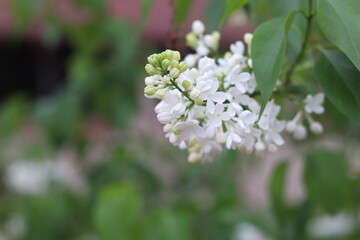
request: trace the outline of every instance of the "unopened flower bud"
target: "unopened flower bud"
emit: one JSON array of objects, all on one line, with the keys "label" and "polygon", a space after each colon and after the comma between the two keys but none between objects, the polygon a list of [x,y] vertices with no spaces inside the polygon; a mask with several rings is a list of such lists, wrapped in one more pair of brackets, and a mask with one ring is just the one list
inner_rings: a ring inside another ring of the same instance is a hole
[{"label": "unopened flower bud", "polygon": [[307,133],[306,128],[302,125],[298,125],[294,131],[293,136],[295,139],[300,140],[304,139],[307,135]]},{"label": "unopened flower bud", "polygon": [[194,152],[190,153],[188,157],[188,161],[191,163],[195,163],[200,161],[200,158],[198,153]]},{"label": "unopened flower bud", "polygon": [[172,129],[172,125],[170,124],[165,124],[163,128],[163,131],[166,133],[170,132]]},{"label": "unopened flower bud", "polygon": [[195,147],[195,146],[197,143],[196,138],[191,138],[189,142],[188,147],[191,148]]},{"label": "unopened flower bud", "polygon": [[162,100],[165,96],[168,90],[164,88],[162,89],[160,89],[155,92],[155,97],[160,100]]},{"label": "unopened flower bud", "polygon": [[197,34],[200,35],[202,35],[205,31],[205,27],[203,23],[204,22],[202,22],[199,20],[195,20],[192,25],[192,31]]},{"label": "unopened flower bud", "polygon": [[286,131],[290,133],[294,132],[296,128],[296,123],[293,121],[289,121],[286,126]]},{"label": "unopened flower bud", "polygon": [[179,77],[180,73],[180,71],[176,68],[172,68],[170,71],[169,75],[171,76],[169,77],[175,78]]},{"label": "unopened flower bud", "polygon": [[178,68],[179,66],[179,62],[175,60],[172,60],[170,63],[170,67],[173,68]]},{"label": "unopened flower bud", "polygon": [[198,39],[197,38],[197,37],[195,33],[192,32],[186,35],[186,43],[189,47],[196,48]]},{"label": "unopened flower bud", "polygon": [[145,69],[148,74],[152,76],[155,75],[159,74],[158,70],[152,65],[150,64],[146,64]]},{"label": "unopened flower bud", "polygon": [[204,40],[204,41],[207,47],[208,46],[209,48],[216,49],[217,49],[218,45],[216,39],[211,35],[205,35]]},{"label": "unopened flower bud", "polygon": [[179,63],[177,68],[181,71],[179,72],[185,72],[187,70],[187,66],[186,62],[183,61]]},{"label": "unopened flower bud", "polygon": [[194,89],[190,92],[190,96],[192,99],[196,99],[199,98],[200,94],[200,92],[197,88],[193,88]]},{"label": "unopened flower bud", "polygon": [[147,59],[150,64],[154,66],[159,66],[159,62],[157,60],[156,54],[151,54],[153,55],[150,55]]},{"label": "unopened flower bud", "polygon": [[253,38],[253,34],[249,33],[246,33],[244,36],[244,42],[249,45],[251,45],[252,40]]},{"label": "unopened flower bud", "polygon": [[186,89],[190,88],[191,86],[191,82],[189,80],[185,80],[182,82],[182,86]]},{"label": "unopened flower bud", "polygon": [[180,52],[178,51],[173,51],[172,61],[173,60],[179,61],[181,58]]},{"label": "unopened flower bud", "polygon": [[221,131],[216,134],[216,139],[217,143],[221,144],[225,144],[227,137],[227,135],[223,132]]},{"label": "unopened flower bud", "polygon": [[162,68],[165,70],[167,70],[170,65],[171,62],[167,59],[164,59],[161,64]]},{"label": "unopened flower bud", "polygon": [[176,130],[173,130],[173,132],[176,136],[177,135],[181,134],[182,131],[178,129],[174,129]]},{"label": "unopened flower bud", "polygon": [[220,33],[218,31],[214,31],[212,34],[213,37],[218,43],[220,39]]},{"label": "unopened flower bud", "polygon": [[203,104],[203,100],[202,99],[198,97],[197,99],[196,97],[194,101],[197,106],[202,106]]},{"label": "unopened flower bud", "polygon": [[312,122],[310,125],[310,128],[311,132],[315,134],[319,134],[323,133],[323,126],[318,122],[314,122],[316,121]]},{"label": "unopened flower bud", "polygon": [[163,78],[163,83],[166,84],[170,83],[170,77],[167,75],[166,74]]},{"label": "unopened flower bud", "polygon": [[255,147],[256,151],[260,151],[261,152],[265,150],[265,144],[261,141],[257,141],[255,145]]},{"label": "unopened flower bud", "polygon": [[155,90],[156,90],[154,86],[147,86],[146,88],[145,86],[144,92],[146,95],[151,96],[155,94]]}]

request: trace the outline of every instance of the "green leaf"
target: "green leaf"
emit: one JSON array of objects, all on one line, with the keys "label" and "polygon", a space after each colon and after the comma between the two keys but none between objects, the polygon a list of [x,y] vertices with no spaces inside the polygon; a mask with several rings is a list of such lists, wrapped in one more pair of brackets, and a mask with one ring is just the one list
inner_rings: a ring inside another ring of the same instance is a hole
[{"label": "green leaf", "polygon": [[126,239],[137,239],[137,235],[139,232],[139,216],[138,218],[139,210],[141,205],[140,198],[133,185],[126,183],[128,184],[116,185],[111,185],[107,187],[101,192],[100,197],[95,205],[94,222],[96,228],[102,237],[101,239],[111,240]]},{"label": "green leaf", "polygon": [[272,209],[274,213],[274,214],[280,222],[284,222],[285,220],[285,210],[286,212],[284,197],[284,191],[286,184],[286,175],[288,168],[288,162],[282,162],[277,165],[271,177],[269,187],[271,201]]},{"label": "green leaf", "polygon": [[140,28],[138,29],[142,29],[145,25],[148,18],[150,14],[150,12],[153,2],[153,0],[141,0],[141,12],[142,14],[140,24]]},{"label": "green leaf", "polygon": [[360,74],[352,63],[347,59],[345,55],[338,51],[330,51],[322,50],[315,62],[315,75],[317,80],[323,89],[326,95],[333,104],[350,119],[354,121],[355,123],[360,124],[360,98],[359,94],[360,90]]},{"label": "green leaf", "polygon": [[266,105],[266,104],[270,98],[272,92],[278,79],[286,50],[286,44],[287,34],[293,20],[297,12],[296,10],[285,17],[280,17],[266,22],[262,24],[256,29],[252,43],[251,51],[254,68],[254,72],[261,95],[261,106],[260,117]]},{"label": "green leaf", "polygon": [[221,22],[224,23],[232,13],[233,13],[244,6],[244,5],[248,3],[249,0],[226,0],[225,10],[224,11]]},{"label": "green leaf", "polygon": [[360,49],[359,45],[360,37],[360,0],[348,0],[344,1],[336,0],[318,0],[317,13],[317,17],[320,28],[326,37],[341,50],[343,51],[354,64],[360,71]]},{"label": "green leaf", "polygon": [[182,214],[172,211],[164,210],[156,211],[147,219],[144,231],[143,239],[146,240],[185,240],[183,239],[189,240],[193,239],[191,235],[189,223],[189,219]]},{"label": "green leaf", "polygon": [[205,14],[205,19],[207,27],[209,32],[214,31],[219,29],[221,22],[222,18],[225,8],[226,1],[220,0],[222,1],[216,0],[210,0],[207,6]]},{"label": "green leaf", "polygon": [[190,0],[177,0],[175,1],[175,5],[174,20],[176,25],[178,26],[183,23],[186,18],[187,15],[189,11],[190,7],[192,3],[192,1]]},{"label": "green leaf", "polygon": [[334,212],[343,208],[349,198],[349,182],[346,175],[347,173],[346,160],[343,154],[324,151],[315,151],[308,154],[306,158],[305,175],[305,183],[308,193],[309,199],[320,207],[329,212]]}]

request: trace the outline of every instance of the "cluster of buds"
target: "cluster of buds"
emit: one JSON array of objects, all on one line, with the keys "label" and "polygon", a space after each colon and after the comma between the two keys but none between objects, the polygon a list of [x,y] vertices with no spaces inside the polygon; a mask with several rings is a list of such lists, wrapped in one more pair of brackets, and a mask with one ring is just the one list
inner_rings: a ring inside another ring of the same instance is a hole
[{"label": "cluster of buds", "polygon": [[174,87],[174,82],[179,76],[182,72],[186,71],[187,65],[184,61],[180,61],[181,57],[178,51],[167,50],[159,54],[153,54],[147,58],[149,64],[146,64],[145,69],[150,76],[145,79],[145,84],[147,85],[144,90],[145,96],[152,98],[163,99],[168,90]]}]

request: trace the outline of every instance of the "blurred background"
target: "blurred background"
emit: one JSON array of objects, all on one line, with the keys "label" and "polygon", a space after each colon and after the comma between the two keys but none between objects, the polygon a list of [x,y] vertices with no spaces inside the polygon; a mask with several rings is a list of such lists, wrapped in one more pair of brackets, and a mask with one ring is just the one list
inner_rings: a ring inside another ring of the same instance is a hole
[{"label": "blurred background", "polygon": [[[212,11],[216,11],[216,1],[198,0],[141,0],[0,0],[0,76],[2,84],[0,96],[0,240],[65,240],[138,240],[227,240],[360,239],[360,137],[360,128],[350,122],[327,102],[325,116],[320,121],[325,125],[325,134],[319,137],[309,136],[306,141],[294,142],[289,138],[277,154],[267,154],[260,158],[227,150],[212,164],[190,164],[186,162],[186,151],[179,150],[167,142],[153,110],[156,101],[143,98],[146,56],[169,48],[178,50],[183,54],[189,53],[184,39],[194,19],[211,20]],[[267,19],[281,15],[300,5],[300,0],[278,1],[253,0],[230,16],[221,31],[221,48],[226,50],[232,42],[243,39],[244,33],[253,31],[257,24]],[[302,68],[305,76],[313,77]]]}]

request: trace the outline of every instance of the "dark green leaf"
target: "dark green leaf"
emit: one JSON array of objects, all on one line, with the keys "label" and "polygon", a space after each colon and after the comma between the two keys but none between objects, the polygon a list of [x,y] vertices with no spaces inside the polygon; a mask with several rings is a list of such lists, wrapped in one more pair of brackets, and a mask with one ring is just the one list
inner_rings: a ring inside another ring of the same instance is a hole
[{"label": "dark green leaf", "polygon": [[297,12],[295,11],[285,17],[280,17],[266,22],[262,24],[256,29],[252,43],[251,51],[254,68],[254,72],[261,95],[261,113],[262,113],[269,99],[278,79],[285,54],[286,50],[286,40],[288,31],[293,20]]},{"label": "dark green leaf", "polygon": [[98,200],[95,206],[94,219],[94,223],[96,228],[99,232],[103,239],[109,240],[128,239],[136,239],[139,229],[139,219],[138,215],[140,206],[140,199],[132,184],[123,184],[121,185],[113,185],[109,186],[102,191]]},{"label": "dark green leaf", "polygon": [[315,74],[317,80],[323,89],[326,95],[333,104],[349,118],[360,125],[360,115],[359,94],[360,84],[359,78],[360,74],[347,58],[341,53],[337,51],[327,51],[323,50],[316,59],[315,68]]},{"label": "dark green leaf", "polygon": [[306,158],[305,177],[305,183],[310,200],[325,210],[331,212],[337,211],[344,207],[349,195],[349,183],[346,176],[347,169],[344,154],[321,151],[311,152]]},{"label": "dark green leaf", "polygon": [[269,188],[272,207],[274,214],[280,222],[284,222],[285,218],[285,214],[286,208],[284,200],[284,192],[286,184],[286,175],[288,168],[288,162],[283,162],[279,164],[278,164],[273,173],[270,182]]},{"label": "dark green leaf", "polygon": [[226,1],[220,0],[222,1],[216,0],[210,0],[206,9],[205,15],[205,19],[207,27],[209,32],[216,30],[218,30],[220,26],[222,18],[225,8]]},{"label": "dark green leaf", "polygon": [[223,14],[221,22],[223,23],[227,20],[230,15],[236,11],[241,8],[246,4],[247,4],[249,0],[226,0],[225,10]]},{"label": "dark green leaf", "polygon": [[182,214],[165,210],[157,211],[147,219],[145,227],[143,239],[146,240],[182,240],[186,239],[187,240],[192,240],[191,235],[189,223],[189,219]]},{"label": "dark green leaf", "polygon": [[317,18],[321,29],[325,36],[341,50],[343,51],[354,64],[360,71],[360,49],[359,45],[360,39],[360,0],[347,0],[343,1],[337,0],[318,0],[317,13]]},{"label": "dark green leaf", "polygon": [[192,3],[192,1],[190,0],[177,0],[175,1],[175,5],[174,20],[176,25],[178,26],[183,23],[186,18],[187,15],[189,11],[190,7]]}]

